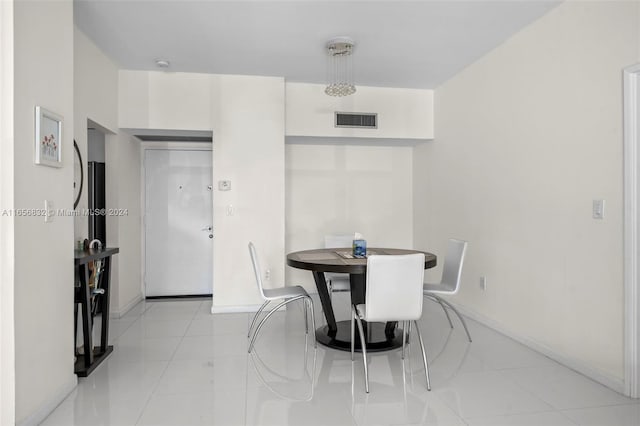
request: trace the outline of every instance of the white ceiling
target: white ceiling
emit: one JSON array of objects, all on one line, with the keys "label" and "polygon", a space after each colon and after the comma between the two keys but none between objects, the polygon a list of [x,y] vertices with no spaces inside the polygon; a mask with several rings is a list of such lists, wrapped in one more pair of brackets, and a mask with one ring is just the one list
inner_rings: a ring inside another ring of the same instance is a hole
[{"label": "white ceiling", "polygon": [[140,0],[76,0],[74,5],[75,21],[78,27],[123,69],[156,70],[155,60],[160,58],[170,60],[170,71],[276,76],[284,76],[287,81],[323,83],[326,78],[326,55],[324,47],[327,40],[336,36],[349,36],[355,40],[354,60],[356,84],[376,86],[419,88],[435,88],[527,25],[558,5],[560,1],[454,1],[286,1]]}]

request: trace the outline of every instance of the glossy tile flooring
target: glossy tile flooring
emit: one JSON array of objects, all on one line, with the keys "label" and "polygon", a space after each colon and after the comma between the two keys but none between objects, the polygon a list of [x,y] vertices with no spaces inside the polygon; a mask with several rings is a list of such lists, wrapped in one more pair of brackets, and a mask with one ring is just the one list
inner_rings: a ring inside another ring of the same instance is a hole
[{"label": "glossy tile flooring", "polygon": [[[253,353],[247,354],[247,330],[252,314],[210,314],[210,301],[183,300],[175,301],[142,302],[124,317],[110,321],[114,353],[87,378],[80,378],[78,388],[44,421],[43,425],[230,425],[533,425],[640,425],[640,401],[626,398],[473,321],[469,325],[474,342],[470,344],[455,317],[453,331],[438,306],[426,300],[421,328],[427,347],[433,391],[427,392],[418,345],[414,345],[403,364],[399,351],[373,354],[370,360],[370,394],[365,394],[362,359],[358,353],[352,364],[349,353],[328,349],[320,345],[314,350],[311,338],[306,339],[301,304],[275,314],[263,328]],[[343,294],[336,294],[334,301],[338,317],[348,318],[348,302]]]}]

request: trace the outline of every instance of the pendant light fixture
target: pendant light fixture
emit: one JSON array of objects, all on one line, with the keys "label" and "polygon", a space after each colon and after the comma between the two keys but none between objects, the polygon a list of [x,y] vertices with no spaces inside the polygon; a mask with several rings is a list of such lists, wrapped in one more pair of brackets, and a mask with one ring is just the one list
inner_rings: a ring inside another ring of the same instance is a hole
[{"label": "pendant light fixture", "polygon": [[338,37],[330,40],[326,43],[326,48],[328,56],[327,75],[327,86],[324,91],[328,96],[342,97],[350,95],[356,92],[353,75],[353,57],[354,41],[348,37]]}]

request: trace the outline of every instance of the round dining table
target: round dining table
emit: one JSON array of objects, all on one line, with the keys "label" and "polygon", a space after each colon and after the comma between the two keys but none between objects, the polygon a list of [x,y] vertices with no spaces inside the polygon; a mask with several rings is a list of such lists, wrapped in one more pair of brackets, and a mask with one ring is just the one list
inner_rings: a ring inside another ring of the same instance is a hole
[{"label": "round dining table", "polygon": [[[345,351],[351,351],[350,321],[336,321],[329,292],[324,274],[325,272],[349,274],[351,303],[355,305],[365,303],[367,258],[355,258],[350,247],[346,248],[327,248],[292,252],[287,255],[287,265],[312,272],[327,323],[316,330],[317,341],[326,346]],[[378,323],[367,323],[363,322],[367,351],[382,351],[402,347],[402,330],[398,329],[396,322]],[[437,259],[434,254],[416,250],[389,248],[375,248],[367,248],[367,255],[396,255],[420,253],[425,254],[425,269],[436,267]],[[356,350],[360,351],[360,340],[356,337],[355,346]]]}]

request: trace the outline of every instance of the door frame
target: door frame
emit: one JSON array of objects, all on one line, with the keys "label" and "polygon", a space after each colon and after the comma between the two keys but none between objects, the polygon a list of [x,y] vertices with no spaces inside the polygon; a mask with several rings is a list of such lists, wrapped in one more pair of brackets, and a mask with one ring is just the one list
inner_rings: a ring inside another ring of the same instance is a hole
[{"label": "door frame", "polygon": [[[141,143],[140,168],[141,168],[140,179],[140,191],[141,197],[140,201],[141,215],[141,274],[142,278],[141,283],[141,291],[144,299],[146,299],[146,183],[145,179],[146,175],[146,166],[145,159],[147,150],[171,150],[182,151],[186,150],[193,151],[210,151],[212,156],[211,161],[213,169],[213,147],[212,143],[198,142],[160,142],[146,141]],[[212,192],[212,203],[211,210],[212,212],[211,223],[213,226],[213,189]],[[212,281],[212,294],[214,291],[214,284]],[[213,255],[211,261],[213,263]]]},{"label": "door frame", "polygon": [[624,253],[624,390],[626,395],[635,398],[640,397],[640,368],[638,361],[640,354],[640,279],[639,275],[640,257],[639,245],[640,239],[640,219],[639,214],[640,188],[639,157],[640,149],[639,132],[640,120],[637,116],[640,112],[640,96],[638,92],[640,88],[640,63],[623,69],[624,125]]},{"label": "door frame", "polygon": [[[0,424],[15,424],[15,333],[14,310],[15,297],[14,290],[15,282],[14,269],[15,265],[14,258],[14,217],[5,217],[0,224],[0,410]],[[0,208],[14,208],[14,165],[14,112],[14,0],[0,1],[0,166]]]}]

